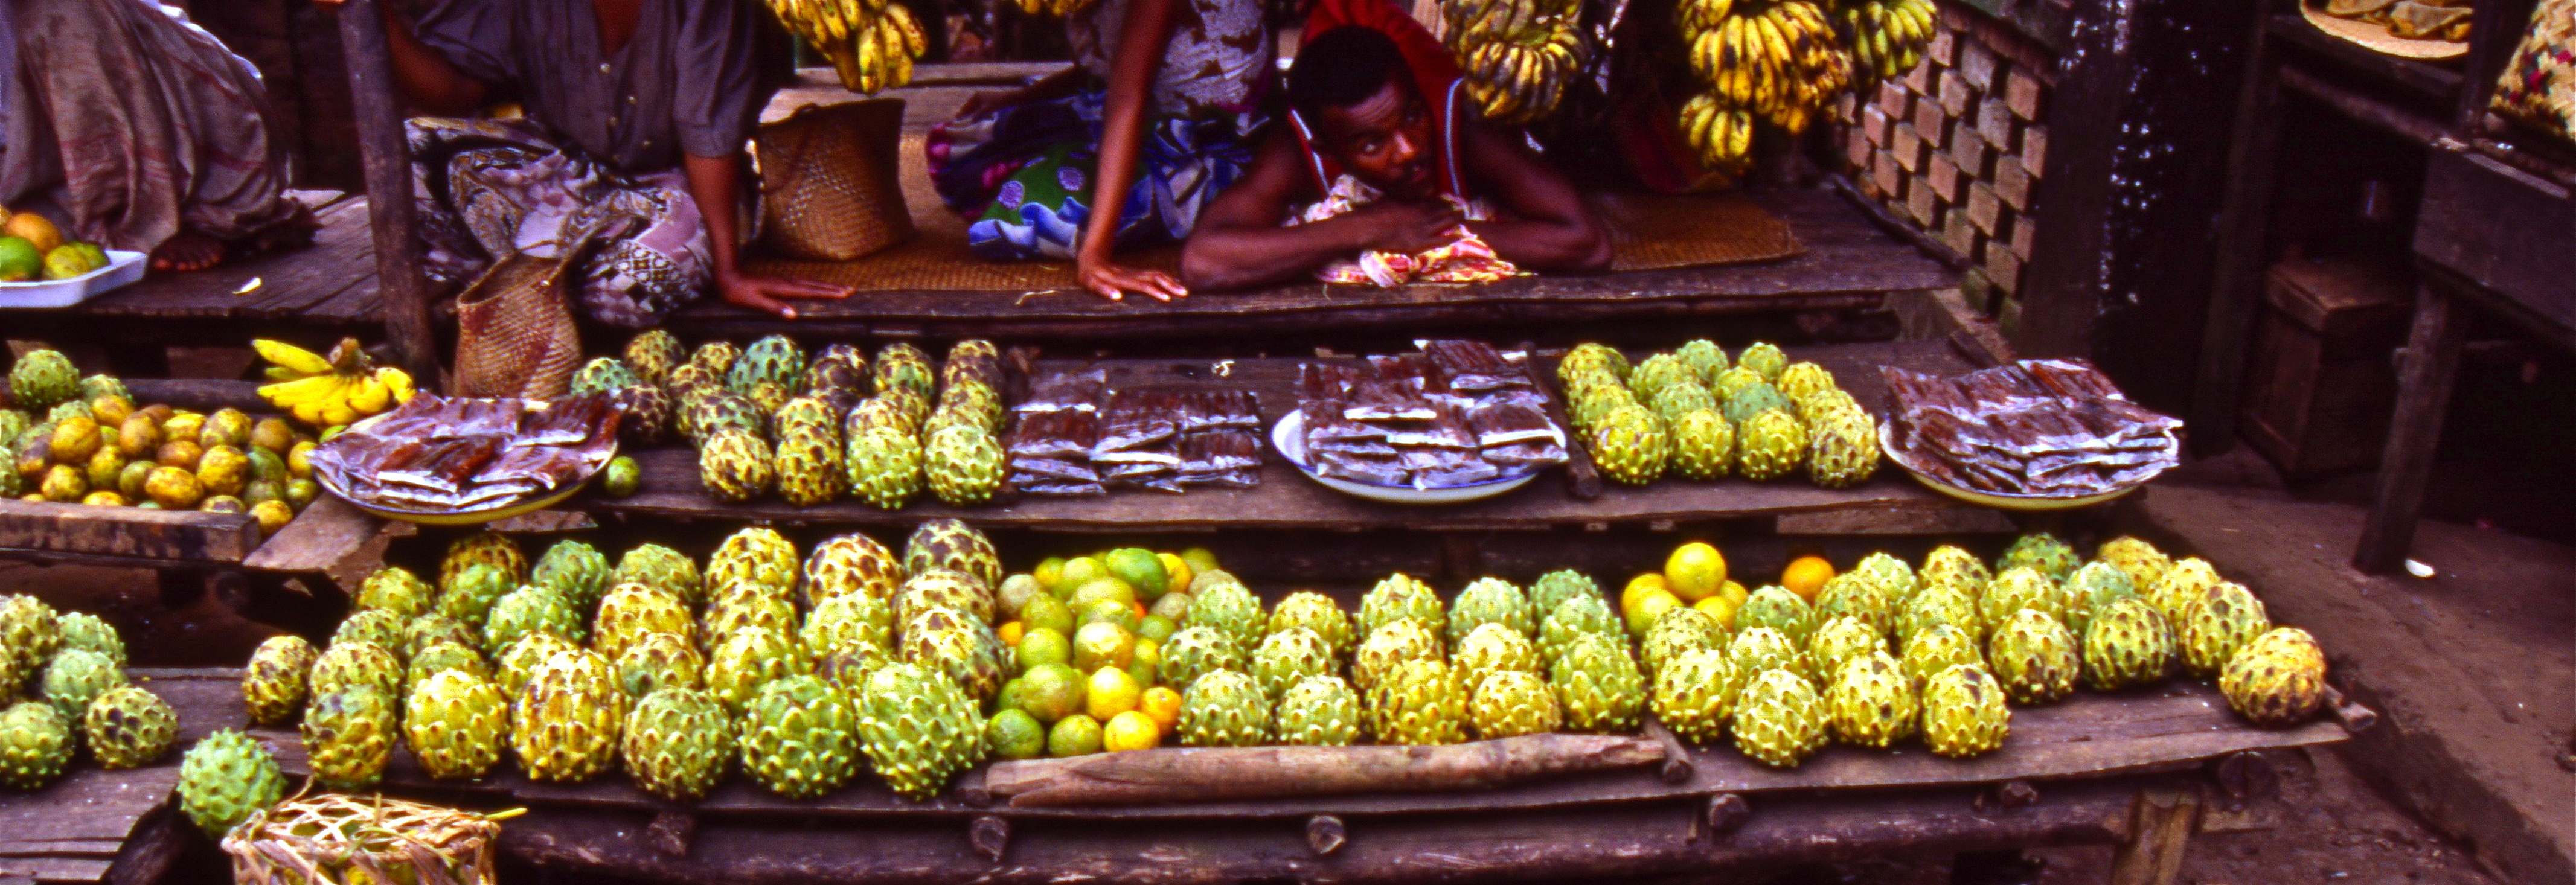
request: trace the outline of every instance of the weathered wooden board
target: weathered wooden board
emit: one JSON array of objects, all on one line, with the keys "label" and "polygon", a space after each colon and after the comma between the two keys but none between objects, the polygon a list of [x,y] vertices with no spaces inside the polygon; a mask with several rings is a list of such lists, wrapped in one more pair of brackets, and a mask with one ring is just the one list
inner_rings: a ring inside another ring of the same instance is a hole
[{"label": "weathered wooden board", "polygon": [[1167,303],[1135,298],[1113,303],[1080,291],[869,291],[847,300],[801,303],[799,319],[787,322],[706,299],[684,310],[671,323],[694,334],[747,336],[780,332],[800,335],[1081,340],[1351,330],[1665,316],[1705,316],[1760,311],[1824,310],[1875,307],[1887,293],[1954,286],[1957,276],[1902,241],[1874,227],[1860,212],[1827,189],[1791,189],[1763,195],[1764,205],[1787,221],[1809,251],[1778,261],[1664,271],[1586,276],[1546,275],[1475,287],[1423,286],[1386,290],[1298,283],[1245,292],[1205,293]]},{"label": "weathered wooden board", "polygon": [[375,517],[334,496],[324,495],[314,500],[285,527],[269,538],[242,563],[248,569],[285,573],[324,573],[346,587],[354,587],[383,563],[383,554],[393,538],[413,534],[412,527]]},{"label": "weathered wooden board", "polygon": [[200,272],[147,275],[144,280],[84,302],[68,311],[77,316],[149,319],[361,319],[347,316],[305,317],[308,310],[356,287],[372,291],[376,285],[366,199],[361,197],[338,201],[316,212],[320,227],[311,246],[246,258]]},{"label": "weathered wooden board", "polygon": [[2135,796],[2172,778],[2148,777],[2046,787],[2031,805],[2007,810],[1980,801],[1981,791],[1968,789],[1756,798],[1734,829],[1712,830],[1708,805],[1699,801],[1629,804],[1569,814],[1545,810],[1476,815],[1269,822],[1174,822],[1152,826],[1014,821],[988,855],[970,833],[992,831],[960,824],[871,821],[863,828],[794,826],[770,821],[703,819],[677,855],[654,848],[646,815],[594,809],[544,809],[508,823],[500,839],[503,852],[542,867],[615,877],[625,881],[728,885],[862,882],[895,885],[1050,883],[1108,881],[1146,885],[1213,885],[1245,882],[1416,883],[1493,880],[1615,882],[1763,866],[2058,845],[2115,843],[2127,838]]},{"label": "weathered wooden board", "polygon": [[[625,499],[582,498],[579,507],[665,517],[747,519],[796,524],[910,525],[926,518],[957,517],[981,524],[1068,531],[1240,528],[1349,530],[1404,529],[1431,531],[1514,530],[1618,522],[1685,521],[1854,510],[1903,511],[1912,520],[1976,509],[1927,490],[1892,465],[1884,465],[1876,477],[1849,489],[1821,489],[1797,477],[1761,483],[1732,478],[1700,483],[1668,478],[1644,487],[1610,486],[1592,501],[1580,498],[1554,473],[1506,495],[1470,504],[1430,507],[1383,504],[1348,497],[1310,480],[1269,451],[1258,486],[1248,489],[1201,489],[1178,495],[1125,490],[1084,498],[1026,497],[1007,505],[959,509],[924,497],[900,511],[881,510],[853,500],[801,509],[774,499],[722,505],[704,494],[693,452],[679,447],[635,452],[643,476],[642,491]],[[1253,358],[1229,360],[1124,358],[1099,360],[1040,360],[1038,372],[1103,368],[1114,386],[1218,380],[1250,388],[1257,394],[1265,422],[1273,422],[1296,406],[1297,358]],[[1894,365],[1925,372],[1956,373],[1971,368],[1945,345],[1934,341],[1796,347],[1790,356],[1820,362],[1865,406],[1883,411],[1887,394],[1878,366]]]},{"label": "weathered wooden board", "polygon": [[259,545],[257,521],[245,514],[224,514],[10,500],[0,500],[0,549],[25,552],[77,554],[200,563],[238,563]]},{"label": "weathered wooden board", "polygon": [[[2342,741],[2347,732],[2330,718],[2283,730],[2256,729],[2234,715],[2210,686],[2178,679],[2152,690],[2114,695],[2083,693],[2057,705],[2015,710],[2011,735],[2002,751],[1967,760],[1940,759],[1912,742],[1893,752],[1830,746],[1795,770],[1762,768],[1728,745],[1693,749],[1691,778],[1668,783],[1652,770],[1608,772],[1463,793],[1376,794],[1142,806],[1014,807],[982,799],[982,769],[970,772],[940,796],[918,803],[895,796],[876,778],[862,776],[840,791],[814,801],[785,801],[741,777],[731,778],[690,809],[703,819],[734,816],[788,819],[960,818],[994,814],[1017,820],[1102,821],[1299,818],[1311,815],[1370,816],[1528,810],[1676,799],[1722,793],[1757,795],[1973,786],[2009,780],[2054,781],[2189,767],[2241,751],[2305,746]],[[532,783],[510,768],[474,782],[437,782],[422,777],[405,752],[397,752],[385,784],[394,793],[546,806],[619,809],[646,815],[672,807],[616,776],[573,785]],[[190,721],[242,722],[238,689],[217,669],[154,685]],[[300,740],[291,729],[256,729],[291,775],[307,771]]]},{"label": "weathered wooden board", "polygon": [[199,838],[171,803],[183,749],[219,727],[239,727],[243,718],[238,692],[239,671],[134,669],[127,672],[136,683],[169,699],[181,718],[176,750],[152,765],[118,772],[102,769],[84,755],[62,779],[34,792],[0,791],[0,880],[16,874],[44,882],[89,883],[155,882],[187,838]]}]

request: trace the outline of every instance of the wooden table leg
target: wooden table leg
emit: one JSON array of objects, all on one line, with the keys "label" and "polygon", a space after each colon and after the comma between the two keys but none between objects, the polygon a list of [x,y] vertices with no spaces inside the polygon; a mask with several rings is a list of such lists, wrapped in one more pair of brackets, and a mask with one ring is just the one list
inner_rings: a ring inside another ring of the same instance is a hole
[{"label": "wooden table leg", "polygon": [[2197,824],[2202,801],[2197,790],[2186,786],[2160,786],[2141,791],[2133,808],[2129,839],[2117,846],[2109,885],[2171,885],[2178,881],[2188,841]]},{"label": "wooden table leg", "polygon": [[2354,556],[2353,566],[2366,573],[2383,574],[2398,571],[2407,558],[2455,380],[2464,333],[2451,297],[2430,286],[2420,286],[2406,353],[2399,370],[2399,391],[2392,424],[2379,470],[2377,493]]}]

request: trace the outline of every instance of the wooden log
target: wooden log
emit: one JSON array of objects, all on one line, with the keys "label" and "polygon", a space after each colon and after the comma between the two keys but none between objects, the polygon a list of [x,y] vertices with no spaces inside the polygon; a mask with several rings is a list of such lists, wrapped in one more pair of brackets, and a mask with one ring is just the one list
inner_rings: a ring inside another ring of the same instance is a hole
[{"label": "wooden log", "polygon": [[337,14],[360,145],[387,340],[395,349],[398,363],[424,388],[437,387],[438,365],[429,308],[428,282],[423,275],[403,106],[393,80],[388,41],[379,0],[346,0]]},{"label": "wooden log", "polygon": [[1444,746],[1183,748],[1140,751],[1056,760],[1033,760],[995,764],[986,775],[986,789],[1018,806],[1175,802],[1353,793],[1445,791],[1487,789],[1549,776],[1657,764],[1665,759],[1666,747],[1652,740],[1606,736],[1544,734]]},{"label": "wooden log", "polygon": [[2409,553],[2443,423],[2454,387],[2465,331],[2451,295],[2427,286],[2419,288],[2408,345],[2399,369],[2399,394],[2380,467],[2374,504],[2366,520],[2353,559],[2354,568],[2369,574],[2388,574],[2400,571]]},{"label": "wooden log", "polygon": [[176,378],[123,378],[137,405],[164,403],[174,407],[209,412],[224,408],[233,408],[252,413],[275,412],[256,392],[260,385],[256,382],[226,379]]},{"label": "wooden log", "polygon": [[2347,732],[2356,735],[2373,727],[2379,721],[2377,712],[2357,701],[2351,699],[2339,689],[2330,684],[2323,687],[2327,708]]},{"label": "wooden log", "polygon": [[2136,800],[2129,834],[2116,851],[2109,885],[2173,885],[2178,879],[2190,835],[2196,826],[2201,804],[2198,792],[2190,787],[2161,786],[2144,791]]},{"label": "wooden log", "polygon": [[77,554],[200,563],[238,563],[253,552],[260,542],[256,519],[247,515],[97,506],[0,499],[0,548],[41,553]]}]

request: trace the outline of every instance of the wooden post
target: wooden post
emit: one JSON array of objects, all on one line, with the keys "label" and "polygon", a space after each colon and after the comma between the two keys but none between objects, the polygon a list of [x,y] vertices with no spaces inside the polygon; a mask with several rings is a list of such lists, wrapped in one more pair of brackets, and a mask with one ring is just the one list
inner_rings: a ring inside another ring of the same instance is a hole
[{"label": "wooden post", "polygon": [[2453,299],[2429,286],[2421,286],[2407,348],[2399,373],[2399,394],[2380,468],[2376,498],[2356,549],[2353,565],[2365,573],[2383,574],[2397,571],[2407,558],[2455,378],[2464,332],[2454,316]]},{"label": "wooden post", "polygon": [[2071,47],[2044,113],[2052,136],[2040,178],[2045,183],[2028,215],[2050,221],[2050,234],[2025,267],[2020,297],[2022,308],[2010,341],[2021,357],[2092,357],[2094,324],[2102,309],[2114,192],[2113,164],[2120,146],[2122,117],[2131,110],[2135,48],[2127,43],[2141,13],[2135,4],[2078,4]]},{"label": "wooden post", "polygon": [[2172,885],[2178,880],[2188,841],[2197,824],[2201,802],[2198,792],[2190,787],[2152,787],[2141,793],[2133,807],[2130,834],[2116,850],[2110,885]]},{"label": "wooden post", "polygon": [[2189,417],[2192,447],[2203,455],[2225,452],[2236,444],[2236,423],[2249,337],[2262,301],[2262,277],[2268,254],[2266,243],[2282,129],[2278,57],[2266,49],[2268,24],[2276,4],[2266,2],[2256,14],[2248,47],[2249,68],[2239,100],[2215,240],[2219,244]]},{"label": "wooden post", "polygon": [[387,37],[378,0],[345,0],[338,16],[362,161],[386,336],[403,368],[423,386],[436,386],[438,362],[428,306],[428,281],[420,274],[420,255],[403,106],[394,84]]}]

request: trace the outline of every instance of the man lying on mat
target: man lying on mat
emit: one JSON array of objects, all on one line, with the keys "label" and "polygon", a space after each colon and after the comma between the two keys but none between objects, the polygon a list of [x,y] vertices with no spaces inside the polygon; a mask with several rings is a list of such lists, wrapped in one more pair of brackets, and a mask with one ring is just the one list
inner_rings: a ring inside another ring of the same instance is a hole
[{"label": "man lying on mat", "polygon": [[[793,318],[787,299],[848,297],[851,288],[745,273],[737,258],[750,233],[752,183],[744,150],[762,109],[786,76],[763,61],[785,56],[786,37],[756,3],[664,0],[433,0],[415,25],[382,2],[396,82],[407,99],[437,114],[472,115],[503,96],[523,105],[524,119],[414,118],[408,126],[417,192],[432,197],[423,201],[424,272],[439,283],[462,286],[498,258],[514,253],[546,258],[586,243],[577,298],[587,316],[612,326],[646,327],[711,288],[732,304]],[[335,10],[343,0],[315,0]]]},{"label": "man lying on mat", "polygon": [[1456,85],[1459,75],[1436,39],[1383,0],[1323,0],[1307,27],[1316,36],[1301,49],[1288,78],[1289,124],[1266,139],[1244,178],[1212,202],[1185,247],[1181,272],[1192,288],[1233,288],[1275,282],[1317,272],[1335,282],[1474,281],[1525,270],[1585,272],[1606,268],[1611,256],[1608,236],[1567,179],[1505,133],[1481,120]]}]

